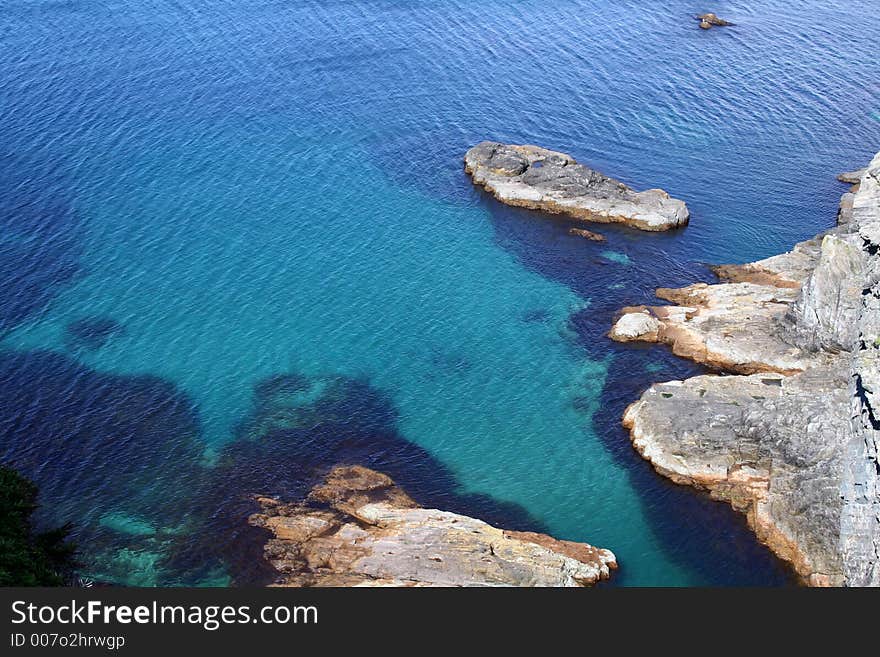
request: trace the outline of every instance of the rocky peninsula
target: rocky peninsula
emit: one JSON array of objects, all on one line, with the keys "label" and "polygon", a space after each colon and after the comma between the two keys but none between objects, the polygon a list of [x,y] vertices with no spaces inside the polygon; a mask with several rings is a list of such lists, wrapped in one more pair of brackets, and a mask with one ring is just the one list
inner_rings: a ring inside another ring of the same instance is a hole
[{"label": "rocky peninsula", "polygon": [[624,184],[578,162],[569,155],[530,145],[511,145],[488,141],[484,141],[467,151],[464,159],[466,172],[472,176],[474,183],[482,186],[502,203],[567,216],[578,220],[602,223],[620,223],[646,231],[663,231],[686,225],[689,218],[689,211],[683,201],[672,198],[663,190],[654,189],[638,192]]},{"label": "rocky peninsula", "polygon": [[659,472],[677,483],[695,486],[745,513],[758,538],[794,567],[805,583],[815,586],[880,586],[880,355],[880,153],[866,169],[840,177],[855,184],[842,198],[835,228],[795,246],[793,251],[749,264],[716,267],[721,283],[658,290],[656,295],[674,305],[626,308],[609,334],[614,340],[657,342],[670,345],[676,354],[706,365],[722,373],[656,384],[627,409],[623,420],[639,453]]},{"label": "rocky peninsula", "polygon": [[303,502],[287,503],[270,498],[257,498],[263,510],[249,518],[251,524],[269,530],[273,536],[265,547],[265,557],[279,572],[278,586],[587,586],[608,577],[617,564],[613,552],[581,543],[558,540],[543,534],[502,530],[474,518],[438,510],[421,508],[385,474],[359,466],[336,466]]}]

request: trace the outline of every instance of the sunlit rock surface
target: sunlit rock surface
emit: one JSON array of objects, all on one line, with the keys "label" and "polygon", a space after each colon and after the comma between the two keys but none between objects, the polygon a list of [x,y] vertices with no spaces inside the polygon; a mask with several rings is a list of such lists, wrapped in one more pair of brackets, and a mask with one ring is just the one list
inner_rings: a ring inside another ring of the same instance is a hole
[{"label": "sunlit rock surface", "polygon": [[558,540],[543,534],[502,530],[464,515],[420,507],[385,474],[357,466],[338,466],[330,472],[323,483],[313,488],[306,501],[291,504],[268,498],[258,498],[263,511],[250,517],[250,524],[268,529],[273,535],[265,547],[265,556],[280,573],[279,586],[586,586],[608,577],[617,564],[612,552],[581,543]]},{"label": "sunlit rock surface", "polygon": [[663,231],[685,225],[690,217],[684,201],[672,198],[664,190],[654,189],[639,192],[578,162],[569,155],[530,145],[510,145],[486,141],[470,149],[465,156],[465,170],[472,176],[474,183],[482,186],[498,200],[509,205],[523,207],[555,214],[563,214],[576,219],[601,223],[620,223],[646,231]]},{"label": "sunlit rock surface", "polygon": [[677,354],[719,369],[749,376],[703,376],[653,385],[624,415],[635,447],[661,473],[674,481],[699,487],[743,511],[760,539],[794,567],[808,585],[880,586],[880,418],[880,255],[880,153],[862,173],[847,212],[839,214],[837,227],[781,256],[746,265],[721,266],[715,270],[726,283],[658,291],[658,295],[679,305],[625,309],[610,334],[613,339],[669,343]]}]

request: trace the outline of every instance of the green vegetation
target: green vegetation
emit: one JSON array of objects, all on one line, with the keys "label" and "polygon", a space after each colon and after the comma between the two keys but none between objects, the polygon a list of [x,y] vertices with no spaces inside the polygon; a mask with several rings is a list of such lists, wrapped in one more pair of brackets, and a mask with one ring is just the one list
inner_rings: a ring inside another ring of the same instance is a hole
[{"label": "green vegetation", "polygon": [[58,586],[63,585],[74,564],[73,557],[74,547],[67,539],[70,527],[65,526],[42,533],[34,533],[31,524],[31,516],[36,508],[37,487],[10,467],[0,465],[0,586]]}]

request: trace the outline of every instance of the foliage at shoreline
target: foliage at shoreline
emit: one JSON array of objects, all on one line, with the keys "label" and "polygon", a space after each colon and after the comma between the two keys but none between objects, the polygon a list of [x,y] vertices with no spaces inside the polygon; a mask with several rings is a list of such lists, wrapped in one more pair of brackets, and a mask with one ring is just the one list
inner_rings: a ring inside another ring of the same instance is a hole
[{"label": "foliage at shoreline", "polygon": [[31,516],[36,508],[37,488],[33,483],[8,466],[0,465],[0,586],[60,586],[65,584],[67,576],[75,565],[73,558],[75,546],[67,540],[71,527],[65,526],[40,533],[34,532],[31,523]]}]

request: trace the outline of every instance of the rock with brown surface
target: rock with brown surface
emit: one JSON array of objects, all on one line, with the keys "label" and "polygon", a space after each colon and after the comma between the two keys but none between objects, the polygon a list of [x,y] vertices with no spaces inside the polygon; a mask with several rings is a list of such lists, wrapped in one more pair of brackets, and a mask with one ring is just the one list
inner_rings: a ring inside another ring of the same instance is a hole
[{"label": "rock with brown surface", "polygon": [[250,517],[250,524],[268,529],[275,536],[266,544],[265,555],[281,575],[277,584],[281,586],[587,586],[607,577],[618,566],[611,551],[535,533],[500,530],[472,517],[420,507],[386,475],[358,466],[338,466],[300,503],[290,504],[267,498],[258,498],[263,511]]},{"label": "rock with brown surface", "polygon": [[699,27],[703,29],[710,29],[716,26],[731,26],[735,24],[720,18],[715,14],[710,12],[698,15],[694,18],[699,21]]},{"label": "rock with brown surface", "polygon": [[564,215],[585,221],[604,223],[620,223],[646,231],[663,231],[686,225],[690,216],[684,201],[672,198],[664,190],[654,189],[638,192],[623,183],[579,163],[569,155],[530,145],[510,145],[486,141],[470,149],[465,156],[465,170],[472,176],[474,183],[482,186],[498,200],[505,204]]},{"label": "rock with brown surface", "polygon": [[661,473],[674,481],[704,489],[745,513],[759,538],[793,566],[809,585],[880,586],[880,296],[880,153],[864,173],[853,196],[849,220],[823,235],[798,245],[792,252],[751,264],[719,267],[716,271],[725,283],[658,291],[658,295],[673,301],[677,306],[626,309],[618,324],[635,314],[656,317],[660,328],[647,330],[643,339],[670,343],[677,354],[747,376],[704,376],[654,385],[626,411],[624,420],[637,450]]},{"label": "rock with brown surface", "polygon": [[[790,287],[779,288],[745,282],[713,285],[698,283],[682,289],[658,289],[657,295],[678,305],[628,308],[615,323],[609,335],[617,341],[659,342],[671,346],[675,354],[716,369],[748,374],[759,372],[793,373],[801,371],[823,357],[799,348],[785,341],[781,334],[780,326],[790,307],[798,299],[798,290]],[[644,329],[640,334],[637,330],[640,326]]]},{"label": "rock with brown surface", "polygon": [[585,229],[575,228],[569,228],[569,235],[581,237],[589,240],[599,242],[603,242],[607,239],[602,235]]},{"label": "rock with brown surface", "polygon": [[729,283],[745,282],[774,287],[799,289],[812,272],[819,260],[823,234],[795,245],[791,251],[754,262],[739,265],[735,264],[717,265],[711,268],[722,282]]}]

